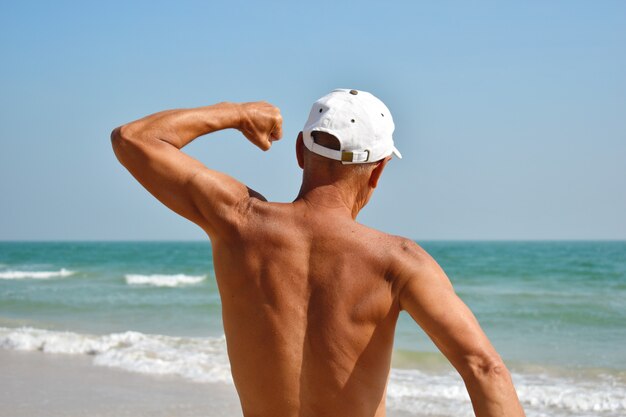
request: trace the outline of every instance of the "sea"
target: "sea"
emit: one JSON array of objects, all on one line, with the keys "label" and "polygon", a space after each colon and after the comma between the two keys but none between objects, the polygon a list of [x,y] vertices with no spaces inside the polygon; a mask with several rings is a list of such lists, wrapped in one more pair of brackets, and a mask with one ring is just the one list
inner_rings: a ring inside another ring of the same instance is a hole
[{"label": "sea", "polygon": [[[220,298],[217,290],[210,243],[206,242],[0,242],[0,349],[89,357],[94,366],[109,367],[151,375],[170,375],[201,383],[232,384],[222,325]],[[626,241],[458,242],[427,241],[418,243],[436,259],[449,276],[458,294],[469,306],[511,371],[518,394],[528,417],[593,416],[609,417],[626,416]],[[468,396],[460,377],[411,318],[403,312],[398,323],[387,396],[387,409],[404,415],[473,416]]]}]

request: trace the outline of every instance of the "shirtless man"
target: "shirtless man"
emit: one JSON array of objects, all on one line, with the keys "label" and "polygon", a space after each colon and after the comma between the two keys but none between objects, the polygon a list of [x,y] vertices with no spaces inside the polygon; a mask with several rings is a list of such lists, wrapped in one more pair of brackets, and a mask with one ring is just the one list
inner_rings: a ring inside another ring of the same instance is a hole
[{"label": "shirtless man", "polygon": [[353,90],[336,90],[314,103],[304,131],[298,134],[295,156],[304,173],[300,192],[293,203],[273,203],[228,175],[210,169],[180,150],[199,136],[230,128],[239,130],[248,140],[266,152],[282,135],[282,120],[279,109],[266,102],[242,103],[221,103],[207,107],[159,112],[117,128],[111,134],[115,154],[132,175],[164,205],[200,226],[211,239],[216,276],[222,303],[223,321],[234,382],[246,417],[385,417],[385,398],[395,327],[399,313],[405,309],[424,330],[462,376],[477,416],[524,416],[508,371],[467,306],[457,296],[444,272],[432,258],[413,241],[374,230],[356,222],[357,214],[367,203],[392,155],[401,156],[392,143],[393,121],[385,105],[369,93]]}]

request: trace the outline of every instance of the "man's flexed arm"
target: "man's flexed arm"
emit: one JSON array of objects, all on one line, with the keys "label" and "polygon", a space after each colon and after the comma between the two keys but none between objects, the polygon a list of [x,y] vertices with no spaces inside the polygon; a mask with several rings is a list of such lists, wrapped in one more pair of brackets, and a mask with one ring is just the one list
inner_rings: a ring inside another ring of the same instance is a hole
[{"label": "man's flexed arm", "polygon": [[460,374],[471,398],[476,417],[524,417],[524,412],[520,404],[508,370],[484,333],[471,311],[456,294],[449,280],[444,272],[434,260],[414,242],[404,241],[402,253],[399,257],[397,274],[400,286],[399,295],[400,307],[408,312],[412,317],[425,331]]},{"label": "man's flexed arm", "polygon": [[238,221],[237,217],[238,211],[251,197],[262,198],[261,196],[227,175],[211,170],[195,159],[179,150],[199,136],[229,128],[239,129],[250,142],[264,150],[269,150],[273,141],[282,137],[282,120],[279,109],[269,103],[256,102],[252,103],[224,103],[192,109],[170,110],[156,113],[114,129],[111,136],[114,151],[119,160],[142,185],[166,206],[202,227],[212,238],[229,233],[228,226]]}]

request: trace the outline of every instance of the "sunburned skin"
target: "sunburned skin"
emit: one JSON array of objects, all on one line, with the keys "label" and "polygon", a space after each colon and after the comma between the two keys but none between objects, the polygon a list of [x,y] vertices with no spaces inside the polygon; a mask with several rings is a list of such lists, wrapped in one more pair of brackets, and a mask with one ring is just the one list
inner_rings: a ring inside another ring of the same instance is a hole
[{"label": "sunburned skin", "polygon": [[[270,203],[261,195],[227,175],[211,170],[179,150],[199,136],[227,128],[237,129],[253,144],[266,151],[282,136],[282,119],[277,108],[265,102],[237,104],[225,103],[195,109],[162,111],[118,128],[112,132],[113,148],[119,160],[145,188],[168,207],[202,227],[211,239],[215,271],[222,303],[223,321],[233,377],[245,417],[319,417],[324,416],[379,417],[385,416],[385,397],[396,321],[401,310],[407,311],[429,336],[462,376],[477,416],[524,416],[507,368],[483,332],[470,310],[456,295],[445,273],[423,249],[408,239],[379,232],[357,223],[356,216],[369,200],[390,157],[357,168],[324,158],[305,149],[300,134],[296,142],[296,156],[303,173],[302,189],[293,203]],[[332,142],[333,136],[318,135],[315,141]]]}]

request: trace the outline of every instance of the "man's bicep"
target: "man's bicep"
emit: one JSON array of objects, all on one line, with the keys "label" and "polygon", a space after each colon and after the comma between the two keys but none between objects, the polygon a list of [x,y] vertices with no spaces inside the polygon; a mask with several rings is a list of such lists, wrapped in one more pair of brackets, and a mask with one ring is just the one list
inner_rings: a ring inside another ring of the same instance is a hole
[{"label": "man's bicep", "polygon": [[451,363],[461,372],[472,366],[472,362],[496,354],[490,343],[472,312],[456,294],[449,280],[442,269],[432,260],[427,266],[415,270],[412,276],[408,278],[400,293],[400,304],[424,330]]},{"label": "man's bicep", "polygon": [[197,224],[210,234],[219,231],[224,223],[232,220],[233,214],[230,209],[249,197],[251,192],[246,186],[228,175],[209,169],[200,162],[167,143],[156,140],[148,146],[127,142],[123,142],[114,146],[116,154],[122,163],[145,188],[162,203],[175,212]]}]

